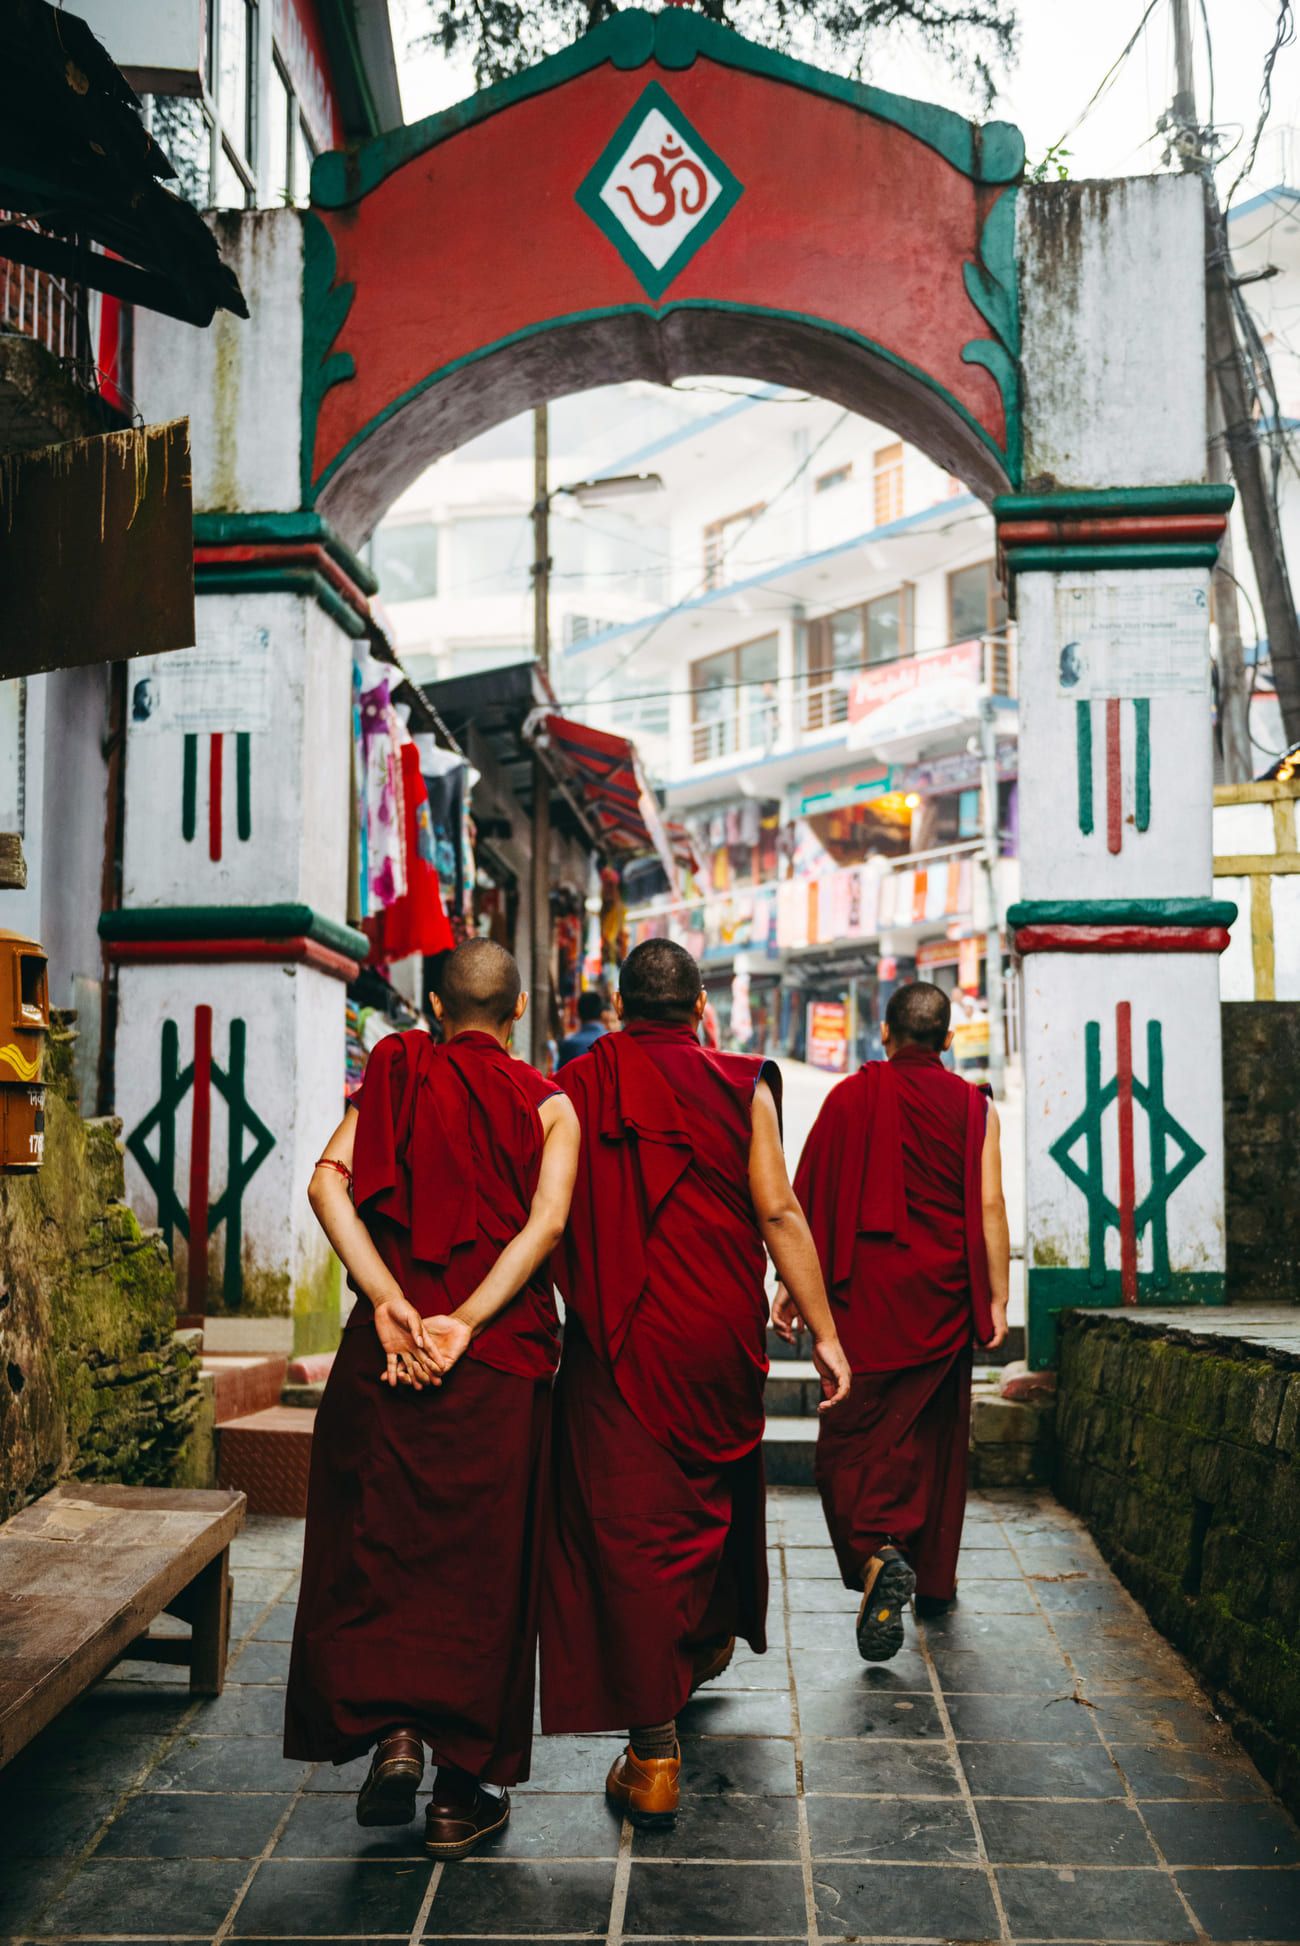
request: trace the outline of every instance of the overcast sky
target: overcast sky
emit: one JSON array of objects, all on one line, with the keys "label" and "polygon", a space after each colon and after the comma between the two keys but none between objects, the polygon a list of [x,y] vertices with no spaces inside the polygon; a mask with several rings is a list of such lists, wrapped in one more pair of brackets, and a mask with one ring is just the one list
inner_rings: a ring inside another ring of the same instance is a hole
[{"label": "overcast sky", "polygon": [[[1032,162],[1067,133],[1138,24],[1146,0],[1021,0],[1021,53],[991,114],[1021,126]],[[1140,174],[1161,167],[1162,144],[1154,128],[1173,91],[1172,6],[1160,0],[1141,38],[1109,89],[1067,141],[1074,177]],[[1272,40],[1277,0],[1205,0],[1214,46],[1215,120],[1230,142],[1253,129],[1265,54]],[[393,20],[407,119],[416,120],[473,92],[470,70],[414,46],[434,12],[433,0],[393,0]],[[972,108],[942,65],[903,43],[883,44],[866,78],[885,88],[941,102],[969,114]],[[1270,185],[1283,176],[1280,129],[1300,125],[1300,46],[1284,49],[1275,68],[1272,118],[1255,173],[1239,196]],[[1209,69],[1198,1],[1193,0],[1197,43],[1198,108],[1203,122],[1209,118]],[[1226,167],[1225,189],[1239,167],[1240,152]],[[1300,175],[1299,152],[1292,159],[1291,180]]]}]

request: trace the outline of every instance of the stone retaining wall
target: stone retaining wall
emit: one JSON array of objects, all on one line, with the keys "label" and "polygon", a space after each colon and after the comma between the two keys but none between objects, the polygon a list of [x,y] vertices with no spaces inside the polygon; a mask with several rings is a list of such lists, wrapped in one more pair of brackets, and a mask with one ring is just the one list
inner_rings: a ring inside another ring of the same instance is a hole
[{"label": "stone retaining wall", "polygon": [[1160,1629],[1188,1656],[1256,1762],[1294,1810],[1300,1805],[1300,1356],[1143,1321],[1076,1311],[1062,1315],[1056,1430],[1056,1487],[1063,1501],[1084,1516],[1110,1561]]},{"label": "stone retaining wall", "polygon": [[1224,1087],[1227,1286],[1231,1301],[1300,1303],[1300,1198],[1296,1192],[1296,1105],[1300,1097],[1300,1001],[1228,1002],[1221,1007]]},{"label": "stone retaining wall", "polygon": [[119,1124],[113,1119],[83,1121],[75,1107],[71,1060],[76,1034],[67,1020],[56,1019],[46,1051],[46,1159],[39,1173],[0,1178],[0,1520],[65,1476],[148,1485],[187,1483],[206,1474],[200,1426],[199,1333],[177,1334],[173,1270],[158,1233],[144,1231],[125,1201]]}]

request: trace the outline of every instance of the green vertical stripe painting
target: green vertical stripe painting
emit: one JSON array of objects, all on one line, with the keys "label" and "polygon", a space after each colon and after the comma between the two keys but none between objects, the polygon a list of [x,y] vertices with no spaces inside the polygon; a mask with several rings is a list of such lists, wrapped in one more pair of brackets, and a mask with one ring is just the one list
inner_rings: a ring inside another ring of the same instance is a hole
[{"label": "green vertical stripe painting", "polygon": [[1150,817],[1150,701],[1147,697],[1134,700],[1135,722],[1135,826],[1140,833],[1149,829]]},{"label": "green vertical stripe painting", "polygon": [[185,842],[192,842],[195,836],[196,823],[197,769],[197,735],[188,732],[183,739],[182,814],[182,835]]},{"label": "green vertical stripe painting", "polygon": [[249,732],[238,732],[236,738],[236,813],[238,838],[246,843],[251,835],[251,740]]},{"label": "green vertical stripe painting", "polygon": [[1094,829],[1093,788],[1093,758],[1091,702],[1079,699],[1076,704],[1077,813],[1079,830],[1084,836],[1092,836]]}]

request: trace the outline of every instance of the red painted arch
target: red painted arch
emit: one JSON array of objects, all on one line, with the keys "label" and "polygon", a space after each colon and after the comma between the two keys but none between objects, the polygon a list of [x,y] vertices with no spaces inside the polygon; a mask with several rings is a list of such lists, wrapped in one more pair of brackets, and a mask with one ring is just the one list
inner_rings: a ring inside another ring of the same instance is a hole
[{"label": "red painted arch", "polygon": [[[943,112],[849,85],[769,54],[694,16],[661,15],[624,14],[518,83],[317,170],[318,202],[308,224],[304,357],[304,495],[349,538],[360,537],[423,464],[506,416],[550,396],[634,376],[665,380],[691,372],[729,372],[804,385],[887,422],[985,492],[1015,477],[1014,290],[1008,174],[1020,165],[1011,130],[989,139]],[[740,187],[731,207],[662,291],[653,291],[577,196],[624,122],[654,85]],[[649,59],[628,54],[636,34]]]}]

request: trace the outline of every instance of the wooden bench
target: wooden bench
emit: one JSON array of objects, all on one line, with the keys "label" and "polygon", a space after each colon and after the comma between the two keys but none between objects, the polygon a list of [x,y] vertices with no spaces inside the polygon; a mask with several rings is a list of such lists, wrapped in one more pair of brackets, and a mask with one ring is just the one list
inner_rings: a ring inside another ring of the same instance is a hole
[{"label": "wooden bench", "polygon": [[[67,1483],[0,1524],[0,1767],[113,1664],[127,1656],[189,1665],[191,1694],[217,1696],[224,1686],[230,1618],[229,1544],[244,1523],[245,1495],[232,1490],[173,1490]],[[150,1636],[150,1625],[164,1611],[191,1623],[191,1637]]]}]

